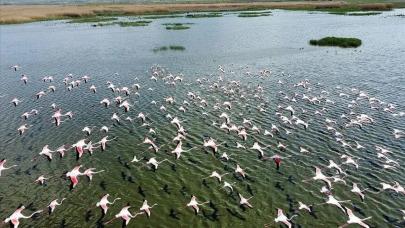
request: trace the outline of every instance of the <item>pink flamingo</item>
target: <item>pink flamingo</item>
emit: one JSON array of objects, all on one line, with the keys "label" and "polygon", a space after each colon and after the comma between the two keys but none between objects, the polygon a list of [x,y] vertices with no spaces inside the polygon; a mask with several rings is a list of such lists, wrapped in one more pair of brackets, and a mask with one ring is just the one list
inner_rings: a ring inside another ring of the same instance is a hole
[{"label": "pink flamingo", "polygon": [[99,202],[97,202],[96,206],[99,207],[101,207],[102,210],[104,215],[107,213],[108,209],[108,204],[112,205],[113,203],[114,205],[115,201],[119,200],[122,198],[117,198],[112,201],[114,202],[111,202],[108,200],[109,194],[107,194],[103,196]]},{"label": "pink flamingo", "polygon": [[43,212],[41,211],[43,210],[36,211],[29,216],[24,216],[22,213],[22,212],[25,208],[26,207],[22,206],[16,210],[12,215],[4,220],[5,223],[9,223],[10,222],[13,226],[14,228],[18,228],[19,224],[20,224],[19,219],[23,218],[28,219],[26,218],[30,218],[36,214]]},{"label": "pink flamingo", "polygon": [[60,202],[61,203],[58,203],[58,199],[56,199],[51,202],[50,203],[48,206],[49,210],[49,214],[53,213],[54,209],[55,211],[56,206],[60,206],[62,203],[66,198],[62,198]]},{"label": "pink flamingo", "polygon": [[79,181],[78,180],[78,176],[84,175],[84,174],[80,172],[80,167],[81,169],[82,165],[79,165],[75,167],[70,171],[66,173],[66,177],[69,177],[71,181],[71,188],[73,188],[77,185]]},{"label": "pink flamingo", "polygon": [[3,170],[5,170],[10,169],[17,166],[18,165],[13,165],[9,167],[6,167],[4,166],[7,161],[6,159],[2,159],[1,161],[0,159],[0,177]]},{"label": "pink flamingo", "polygon": [[88,168],[90,169],[86,169],[83,173],[83,175],[86,175],[89,179],[91,181],[94,174],[100,173],[105,171],[104,170],[98,171],[93,171],[97,168]]}]

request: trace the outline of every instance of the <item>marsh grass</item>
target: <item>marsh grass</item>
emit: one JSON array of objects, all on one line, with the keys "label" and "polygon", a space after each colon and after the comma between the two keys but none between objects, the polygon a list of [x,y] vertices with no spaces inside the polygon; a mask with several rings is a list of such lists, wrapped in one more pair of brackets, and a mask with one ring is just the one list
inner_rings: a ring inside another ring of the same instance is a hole
[{"label": "marsh grass", "polygon": [[190,26],[189,25],[193,24],[191,23],[165,23],[161,25],[167,26],[166,27],[166,29],[169,30],[183,30],[190,29]]},{"label": "marsh grass", "polygon": [[210,13],[198,13],[188,14],[184,16],[187,18],[206,18],[217,17],[221,17],[223,16],[222,13],[216,12],[212,12]]},{"label": "marsh grass", "polygon": [[153,21],[120,21],[118,22],[112,22],[102,23],[92,24],[93,27],[98,27],[107,26],[118,25],[122,27],[134,27],[143,26],[147,26]]},{"label": "marsh grass", "polygon": [[[94,17],[101,16],[107,17],[124,16],[168,15],[173,14],[187,13],[191,15],[198,14],[210,16],[208,17],[218,16],[219,12],[252,10],[282,9],[293,10],[323,11],[328,12],[343,12],[366,11],[379,11],[390,10],[395,7],[400,8],[405,6],[405,2],[383,3],[373,3],[361,4],[361,0],[354,2],[333,1],[325,2],[258,2],[209,4],[211,3],[201,4],[107,4],[61,5],[30,6],[28,5],[5,5],[0,8],[0,24],[6,24],[27,23],[37,21],[60,20],[64,20]],[[202,13],[208,11],[217,12],[217,15],[209,13]],[[191,14],[189,12],[196,12]]]},{"label": "marsh grass", "polygon": [[156,52],[169,51],[184,51],[185,49],[185,47],[177,45],[172,45],[168,46],[164,46],[158,47],[153,49],[152,51],[156,53]]},{"label": "marsh grass", "polygon": [[355,48],[361,45],[362,43],[363,42],[359,39],[355,38],[350,38],[332,37],[327,37],[317,40],[310,40],[310,42],[308,42],[312,45],[321,46],[336,46],[344,48]]},{"label": "marsh grass", "polygon": [[68,21],[68,23],[90,23],[105,22],[117,20],[117,18],[111,17],[84,17],[82,18],[78,18]]},{"label": "marsh grass", "polygon": [[125,21],[115,22],[114,24],[120,25],[122,27],[132,27],[143,26],[147,26],[153,21],[146,21],[142,20],[140,21]]},{"label": "marsh grass", "polygon": [[366,4],[344,4],[340,5],[326,4],[314,5],[301,8],[301,7],[296,8],[292,7],[286,9],[291,10],[303,10],[312,11],[327,12],[333,14],[342,14],[351,12],[370,11],[389,11],[393,9],[395,7],[401,7],[401,5],[399,4],[387,3],[370,3]]}]

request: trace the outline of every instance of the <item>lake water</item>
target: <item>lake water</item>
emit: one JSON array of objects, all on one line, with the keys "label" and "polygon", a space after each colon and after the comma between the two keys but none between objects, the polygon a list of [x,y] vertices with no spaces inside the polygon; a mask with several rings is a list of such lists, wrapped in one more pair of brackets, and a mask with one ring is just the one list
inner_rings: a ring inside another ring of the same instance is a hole
[{"label": "lake water", "polygon": [[[7,158],[7,166],[18,164],[17,168],[3,171],[0,181],[0,218],[5,220],[21,203],[28,207],[25,213],[44,208],[55,198],[68,198],[50,215],[43,213],[33,219],[21,220],[23,227],[100,227],[128,203],[133,207],[131,212],[137,211],[145,198],[150,204],[157,203],[149,219],[144,215],[137,217],[129,223],[129,227],[262,227],[269,222],[271,227],[280,227],[272,222],[279,207],[289,216],[299,214],[293,220],[296,227],[337,227],[347,220],[346,215],[333,205],[314,205],[325,202],[326,196],[319,191],[324,184],[320,181],[301,182],[314,176],[313,166],[319,166],[328,177],[336,172],[327,168],[330,158],[340,165],[344,160],[339,157],[346,153],[360,159],[357,171],[352,165],[341,165],[348,173],[346,186],[341,183],[333,183],[333,195],[340,200],[353,200],[343,204],[352,209],[360,218],[372,216],[366,223],[373,227],[405,227],[400,209],[405,210],[405,195],[387,191],[374,195],[381,187],[380,182],[405,184],[405,138],[394,139],[393,129],[405,130],[405,117],[394,116],[382,109],[390,103],[395,104],[394,114],[405,111],[405,18],[394,16],[405,11],[397,10],[374,16],[343,16],[309,12],[275,10],[269,17],[240,18],[234,13],[227,13],[223,17],[193,19],[185,18],[157,19],[145,27],[125,27],[113,26],[93,27],[89,24],[70,24],[63,21],[52,21],[0,26],[0,158]],[[70,145],[85,137],[95,142],[104,136],[99,130],[102,125],[110,126],[109,138],[117,137],[103,152],[98,149],[91,157],[87,152],[78,162],[71,149],[62,160],[56,153],[50,163],[43,156],[31,161],[47,143],[53,150],[64,144]],[[128,98],[134,105],[128,114],[114,104],[106,109],[98,103],[104,98],[112,99],[119,95],[107,89],[107,80],[119,87],[140,83],[139,97],[132,93]],[[248,129],[248,139],[245,143],[234,133],[229,134],[212,125],[212,121],[222,122],[218,115],[226,111],[235,125],[242,125],[242,118],[251,119],[261,130],[259,135]],[[174,149],[175,144],[170,141],[176,136],[176,127],[164,116],[168,113],[186,121],[182,124],[188,132],[183,148],[197,147],[177,160],[165,153]],[[308,41],[326,36],[358,37],[364,43],[358,49],[347,49],[309,46]],[[60,177],[78,164],[107,171],[95,175],[91,182],[82,176],[77,187],[69,192],[69,180]],[[276,153],[290,157],[283,160],[280,171],[276,170],[273,161],[259,161],[256,151],[237,149],[235,141],[251,147],[255,141],[272,146],[264,150],[267,157]],[[295,125],[291,127],[281,122],[276,113],[278,106],[292,105],[300,118],[309,123],[307,130]],[[150,67],[157,64],[175,75],[183,74],[183,81],[170,86],[160,79],[156,82],[150,79]],[[221,161],[202,148],[203,137],[212,137],[225,144],[219,147],[219,154],[226,152],[231,158],[229,162]],[[347,120],[339,117],[344,113],[350,117],[350,112],[369,114],[375,122],[361,127],[343,127]],[[336,119],[335,127],[352,146],[357,140],[366,149],[344,148],[326,128],[325,118]],[[385,102],[379,110],[371,109],[368,100],[358,100],[358,106],[350,109],[349,104],[358,97],[352,88],[356,88]],[[389,149],[394,153],[387,155],[401,165],[394,170],[381,168],[381,159],[377,158],[376,145]],[[51,103],[55,103],[65,111],[73,111],[75,116],[56,127],[52,122]],[[115,203],[104,218],[95,204],[106,193],[123,199]],[[76,79],[88,74],[92,79],[69,92],[62,81],[69,72]],[[155,156],[158,161],[169,158],[154,172],[143,165],[146,161],[129,163],[134,155],[148,159]],[[154,136],[137,120],[133,123],[123,120],[128,116],[135,118],[140,111],[148,115],[150,125],[158,133]],[[215,170],[221,173],[230,172],[222,178],[234,186],[234,193],[219,188],[223,185],[212,178],[202,180]],[[185,207],[193,193],[201,203],[210,199],[211,203],[201,206],[202,211],[196,216],[190,208]],[[147,134],[163,147],[156,155],[144,145],[139,145]],[[174,22],[194,23],[189,30],[174,31],[166,30],[162,24]],[[304,94],[311,96],[325,96],[336,103],[311,104],[299,98]],[[203,98],[210,104],[204,110],[186,96],[191,90]],[[354,181],[368,190],[364,202],[350,190]],[[284,130],[272,137],[262,135],[265,129],[270,130],[272,123],[293,133],[287,135]],[[170,51],[152,52],[155,47],[178,45],[185,47],[185,51]],[[237,162],[246,170],[248,178],[244,180],[232,174]],[[253,209],[240,208],[237,192],[250,199]],[[57,90],[36,101],[35,93],[47,89],[49,85],[55,85]],[[314,206],[314,214],[297,210],[299,201]],[[40,113],[24,122],[19,115],[34,108]],[[298,88],[292,85],[304,79],[309,79],[311,89]],[[41,174],[51,177],[43,187],[33,182]],[[20,137],[16,129],[24,123],[34,125]],[[84,126],[97,126],[88,138],[81,130]],[[121,114],[121,124],[114,123],[110,118],[114,112]],[[55,81],[47,84],[40,79],[47,75],[54,75]],[[259,77],[258,72],[264,69],[271,69],[271,76]],[[178,109],[186,99],[190,104],[184,114]],[[176,100],[175,105],[166,104],[163,99],[172,95]],[[290,97],[297,93],[296,103],[286,100],[280,90]],[[10,102],[16,96],[24,101],[14,108]],[[225,110],[222,105],[223,101],[232,101],[232,110]],[[280,151],[275,147],[279,141],[287,145],[286,151]],[[20,80],[21,73],[29,76],[28,84],[24,85]],[[235,89],[235,94],[225,95],[222,87]],[[19,64],[22,68],[16,73],[8,67]],[[105,227],[120,227],[121,222],[114,221]],[[90,93],[89,86],[97,85],[97,94]],[[196,83],[197,78],[208,78],[210,82]],[[307,148],[310,154],[300,153],[300,146]],[[230,85],[233,80],[240,81],[240,87]],[[161,105],[167,106],[167,112],[158,111]],[[259,84],[264,88],[262,93],[255,90]],[[221,88],[209,88],[216,81]],[[225,73],[218,72],[218,65],[223,66]],[[221,110],[214,109],[215,103],[220,103]],[[265,112],[258,112],[258,106],[265,108]],[[323,116],[315,114],[316,110],[321,111]],[[262,99],[254,98],[256,92]],[[338,94],[350,94],[348,98]],[[159,104],[151,105],[153,99]],[[224,81],[217,80],[220,74]]]}]

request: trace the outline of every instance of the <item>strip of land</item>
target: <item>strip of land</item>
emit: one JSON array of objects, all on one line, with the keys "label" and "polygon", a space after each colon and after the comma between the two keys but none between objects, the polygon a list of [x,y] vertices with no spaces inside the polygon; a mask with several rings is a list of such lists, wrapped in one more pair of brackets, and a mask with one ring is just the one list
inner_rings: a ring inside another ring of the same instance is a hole
[{"label": "strip of land", "polygon": [[239,3],[217,3],[195,4],[191,3],[177,4],[100,4],[78,5],[0,5],[0,24],[9,24],[24,23],[45,20],[66,19],[97,16],[117,16],[134,15],[157,14],[165,14],[189,12],[210,11],[225,11],[275,9],[329,10],[348,11],[371,10],[391,10],[395,5],[388,3],[377,3],[359,4],[349,3],[342,1],[295,1],[293,2],[261,2]]}]

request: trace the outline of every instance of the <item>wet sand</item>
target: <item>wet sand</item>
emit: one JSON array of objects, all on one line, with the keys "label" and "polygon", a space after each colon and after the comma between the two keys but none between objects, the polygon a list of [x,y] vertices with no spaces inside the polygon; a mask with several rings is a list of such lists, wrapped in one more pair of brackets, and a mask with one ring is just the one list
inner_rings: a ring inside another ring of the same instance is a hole
[{"label": "wet sand", "polygon": [[[166,14],[179,12],[216,11],[248,10],[251,9],[272,9],[276,8],[285,9],[323,9],[347,7],[348,3],[341,1],[323,1],[305,2],[264,2],[242,3],[230,3],[196,4],[110,4],[68,5],[4,5],[0,6],[0,24],[6,24],[23,23],[44,20],[60,19],[80,17],[100,15],[130,15],[153,14]],[[380,6],[385,7],[386,4],[380,4]]]}]

